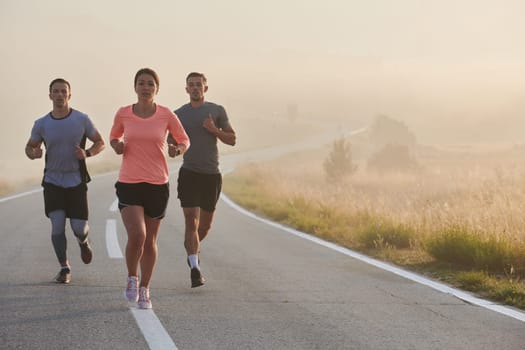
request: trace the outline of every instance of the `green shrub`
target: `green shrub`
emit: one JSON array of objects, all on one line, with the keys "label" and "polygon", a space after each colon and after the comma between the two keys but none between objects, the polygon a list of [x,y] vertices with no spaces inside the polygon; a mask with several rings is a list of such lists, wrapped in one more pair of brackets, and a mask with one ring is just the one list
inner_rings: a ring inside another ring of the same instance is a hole
[{"label": "green shrub", "polygon": [[520,254],[516,254],[516,250],[509,241],[502,238],[491,237],[487,239],[464,228],[458,227],[453,227],[435,236],[428,239],[425,246],[427,251],[437,260],[466,268],[471,268],[491,272],[509,274],[515,265],[521,265],[520,260]]},{"label": "green shrub", "polygon": [[460,285],[460,287],[466,290],[472,291],[476,292],[485,288],[488,281],[488,277],[486,273],[482,271],[470,271],[466,272],[459,272],[457,275],[457,280]]},{"label": "green shrub", "polygon": [[397,144],[388,144],[371,156],[367,163],[367,169],[378,172],[400,171],[413,170],[418,168],[418,165],[415,159],[411,156],[409,148],[407,145]]},{"label": "green shrub", "polygon": [[491,296],[497,300],[503,301],[506,304],[510,305],[514,305],[521,308],[525,308],[525,286],[521,283],[503,281],[494,286],[491,290]]},{"label": "green shrub", "polygon": [[405,145],[411,148],[416,144],[416,138],[412,131],[408,127],[407,125],[400,121],[394,119],[385,115],[378,115],[370,127],[368,131],[370,142],[377,147],[382,147],[385,145],[392,143]]},{"label": "green shrub", "polygon": [[341,138],[333,142],[331,151],[330,153],[323,163],[325,172],[328,180],[331,181],[338,181],[346,176],[350,175],[357,170],[357,166],[353,164],[352,154],[351,149],[351,145],[345,138]]},{"label": "green shrub", "polygon": [[369,249],[376,248],[392,247],[395,248],[406,248],[410,247],[411,238],[414,236],[414,232],[410,227],[400,224],[394,224],[384,220],[375,220],[364,223],[359,227],[357,235],[360,243],[365,247]]}]

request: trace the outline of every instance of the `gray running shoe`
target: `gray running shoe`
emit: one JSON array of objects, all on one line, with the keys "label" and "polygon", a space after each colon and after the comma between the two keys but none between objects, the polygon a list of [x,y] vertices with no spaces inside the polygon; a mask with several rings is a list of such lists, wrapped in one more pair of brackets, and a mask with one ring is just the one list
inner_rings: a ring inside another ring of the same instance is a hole
[{"label": "gray running shoe", "polygon": [[61,283],[66,284],[70,283],[71,277],[71,271],[69,267],[64,267],[59,271],[55,278],[55,282],[57,283]]}]

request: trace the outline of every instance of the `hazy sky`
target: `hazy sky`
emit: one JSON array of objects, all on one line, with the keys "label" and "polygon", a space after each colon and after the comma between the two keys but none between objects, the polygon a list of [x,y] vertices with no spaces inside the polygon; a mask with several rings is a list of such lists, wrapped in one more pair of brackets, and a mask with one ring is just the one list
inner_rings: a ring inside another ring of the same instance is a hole
[{"label": "hazy sky", "polygon": [[407,122],[421,137],[439,141],[438,135],[452,135],[464,130],[471,137],[478,132],[473,126],[479,124],[493,130],[502,127],[501,137],[518,137],[519,128],[508,125],[514,123],[524,126],[525,94],[525,2],[508,0],[322,0],[272,0],[260,1],[238,0],[164,1],[104,0],[77,1],[67,0],[0,0],[0,72],[4,78],[0,88],[1,104],[0,173],[8,168],[13,160],[23,159],[23,148],[34,120],[49,111],[51,105],[47,95],[48,84],[55,77],[64,77],[72,83],[72,106],[89,113],[106,138],[115,111],[120,106],[134,102],[133,77],[138,68],[147,66],[156,69],[161,79],[158,102],[175,108],[188,100],[184,90],[184,78],[189,71],[203,71],[208,75],[210,86],[208,98],[225,105],[233,121],[251,117],[262,118],[284,114],[288,104],[297,104],[299,115],[305,118],[336,118],[348,120],[367,120],[380,113]]}]

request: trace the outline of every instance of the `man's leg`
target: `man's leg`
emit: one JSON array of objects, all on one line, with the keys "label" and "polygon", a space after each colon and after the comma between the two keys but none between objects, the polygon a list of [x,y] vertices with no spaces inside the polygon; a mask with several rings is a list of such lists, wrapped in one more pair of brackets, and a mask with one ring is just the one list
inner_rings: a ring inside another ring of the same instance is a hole
[{"label": "man's leg", "polygon": [[89,226],[87,220],[79,219],[70,219],[70,224],[75,236],[76,236],[80,247],[81,253],[81,258],[84,263],[87,264],[91,262],[93,254],[91,249],[90,244],[88,237]]},{"label": "man's leg", "polygon": [[185,238],[184,243],[186,250],[188,256],[198,254],[200,246],[199,233],[198,235],[197,229],[199,225],[199,208],[194,207],[192,208],[183,208],[183,211],[185,219]]},{"label": "man's leg", "polygon": [[71,230],[72,228],[74,234],[80,242],[84,242],[86,239],[88,235],[89,228],[88,221],[86,220],[80,219],[76,219],[72,218],[73,219],[70,219]]},{"label": "man's leg", "polygon": [[200,270],[198,254],[200,249],[200,242],[198,233],[200,210],[199,208],[183,208],[185,219],[185,239],[184,243],[188,257],[187,260],[190,266],[191,288],[202,286],[204,284],[205,280]]},{"label": "man's leg", "polygon": [[67,257],[67,240],[65,234],[65,226],[66,214],[64,210],[56,210],[49,213],[49,217],[51,221],[52,228],[52,232],[51,237],[53,246],[58,260],[61,266],[61,268],[55,278],[55,282],[60,283],[69,283],[71,278],[71,272],[69,264]]},{"label": "man's leg", "polygon": [[87,185],[82,183],[76,187],[65,189],[66,207],[67,215],[70,219],[70,225],[73,232],[76,237],[80,247],[82,260],[85,264],[89,264],[92,259],[92,253],[87,236],[89,228],[88,223],[88,214]]},{"label": "man's leg", "polygon": [[199,241],[202,242],[207,236],[210,230],[214,215],[214,212],[210,212],[202,209],[200,211],[200,215],[198,223],[198,233]]},{"label": "man's leg", "polygon": [[51,237],[54,250],[58,260],[61,266],[67,266],[69,265],[67,257],[67,240],[65,234],[65,226],[66,214],[64,210],[56,210],[49,213],[49,216],[51,223],[52,228],[51,233]]}]

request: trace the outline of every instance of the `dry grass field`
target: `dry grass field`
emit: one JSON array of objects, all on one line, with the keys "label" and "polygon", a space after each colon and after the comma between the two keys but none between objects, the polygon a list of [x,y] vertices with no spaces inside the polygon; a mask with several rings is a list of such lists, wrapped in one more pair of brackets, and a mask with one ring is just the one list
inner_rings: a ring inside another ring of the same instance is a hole
[{"label": "dry grass field", "polygon": [[313,152],[293,154],[264,164],[250,164],[237,169],[235,173],[225,179],[225,192],[240,204],[265,216],[340,244],[421,272],[512,305],[525,307],[525,285],[521,282],[525,274],[525,149],[517,146],[464,146],[419,147],[414,156],[418,164],[417,168],[405,171],[380,172],[367,170],[366,156],[354,157],[358,170],[336,182],[327,180],[323,164],[330,151],[329,147]]}]

